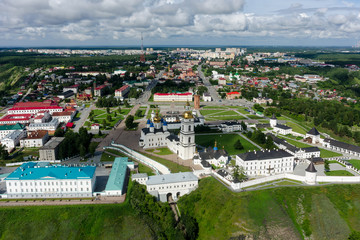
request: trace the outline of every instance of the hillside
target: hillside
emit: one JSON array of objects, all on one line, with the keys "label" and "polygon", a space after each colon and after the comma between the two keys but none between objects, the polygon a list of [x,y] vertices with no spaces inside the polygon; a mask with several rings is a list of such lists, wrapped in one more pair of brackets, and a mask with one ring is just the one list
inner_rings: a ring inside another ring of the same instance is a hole
[{"label": "hillside", "polygon": [[129,204],[115,204],[113,205],[93,205],[71,206],[48,206],[5,208],[0,208],[0,238],[3,239],[140,239],[152,239],[150,228],[146,225],[142,219],[135,215]]},{"label": "hillside", "polygon": [[5,65],[0,65],[0,90],[4,90],[4,89],[6,85],[10,86],[14,86],[20,79],[22,77],[26,75],[24,72],[24,67],[14,66],[11,64],[3,64]]},{"label": "hillside", "polygon": [[337,185],[317,187],[302,187],[280,188],[249,192],[233,193],[213,178],[207,178],[200,181],[198,189],[187,196],[181,198],[178,204],[181,212],[191,214],[197,219],[199,226],[199,239],[242,239],[246,236],[252,239],[347,239],[352,230],[360,231],[360,185]]}]

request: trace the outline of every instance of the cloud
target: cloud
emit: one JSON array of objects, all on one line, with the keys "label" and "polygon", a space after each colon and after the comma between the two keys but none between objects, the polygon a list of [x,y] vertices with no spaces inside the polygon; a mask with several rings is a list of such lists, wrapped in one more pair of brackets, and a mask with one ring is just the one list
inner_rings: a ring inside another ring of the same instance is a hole
[{"label": "cloud", "polygon": [[70,40],[74,42],[93,41],[105,43],[109,40],[119,40],[119,44],[124,40],[139,39],[141,31],[145,38],[158,39],[170,39],[195,37],[204,39],[233,37],[237,38],[250,37],[305,38],[323,39],[328,38],[359,38],[360,16],[358,7],[355,3],[337,0],[312,1],[305,0],[300,3],[282,0],[278,3],[279,7],[289,6],[271,13],[263,14],[245,12],[245,0],[105,0],[0,0],[0,40],[19,39],[48,40],[50,46],[52,40],[59,39]]}]

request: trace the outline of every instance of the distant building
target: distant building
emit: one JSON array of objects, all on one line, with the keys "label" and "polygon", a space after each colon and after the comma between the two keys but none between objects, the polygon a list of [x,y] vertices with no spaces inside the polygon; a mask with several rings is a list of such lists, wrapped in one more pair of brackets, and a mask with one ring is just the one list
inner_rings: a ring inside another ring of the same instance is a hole
[{"label": "distant building", "polygon": [[59,123],[64,123],[71,122],[76,114],[77,111],[65,111],[63,112],[57,112],[53,113],[52,117],[53,119],[57,119]]},{"label": "distant building", "polygon": [[1,145],[3,145],[8,152],[10,152],[15,149],[16,146],[20,143],[20,139],[24,138],[26,136],[26,132],[21,130],[17,130],[15,131],[10,133],[0,140]]},{"label": "distant building", "polygon": [[26,138],[20,140],[20,147],[42,147],[47,141],[49,137],[48,132],[45,130],[40,130],[36,131],[29,131]]},{"label": "distant building", "polygon": [[223,132],[228,132],[241,131],[242,129],[241,123],[236,121],[227,121],[222,123],[217,127],[219,127],[219,131],[220,130]]},{"label": "distant building", "polygon": [[172,101],[179,102],[187,102],[187,101],[191,102],[192,100],[192,93],[188,92],[189,93],[155,93],[154,96],[154,100],[155,102],[159,101],[163,101],[172,102]]},{"label": "distant building", "polygon": [[49,161],[58,160],[58,156],[59,146],[64,139],[64,137],[54,137],[49,141],[47,142],[44,146],[39,149],[39,160],[42,161]]},{"label": "distant building", "polygon": [[131,87],[129,85],[125,85],[120,88],[116,90],[115,91],[115,96],[116,98],[120,98],[120,99],[124,98],[125,95],[129,92]]},{"label": "distant building", "polygon": [[78,92],[79,86],[77,83],[76,85],[68,86],[70,87],[65,87],[63,88],[63,92],[71,91],[75,94],[79,93]]},{"label": "distant building", "polygon": [[274,132],[284,135],[291,134],[292,132],[292,128],[285,125],[279,124],[278,123],[277,119],[275,115],[276,114],[273,114],[270,120],[270,126],[272,127]]},{"label": "distant building", "polygon": [[257,98],[253,98],[253,102],[259,104],[268,104],[266,103],[272,104],[273,102],[274,101],[270,98],[265,98],[259,97]]},{"label": "distant building", "polygon": [[211,97],[210,93],[204,93],[203,96],[203,101],[208,102],[212,101],[212,97]]},{"label": "distant building", "polygon": [[70,98],[68,97],[74,96],[74,92],[70,90],[66,91],[65,91],[57,95],[58,98],[63,99]]},{"label": "distant building", "polygon": [[99,97],[103,96],[103,95],[105,91],[105,89],[109,86],[103,85],[101,85],[97,87],[94,89],[94,96],[98,96]]},{"label": "distant building", "polygon": [[208,165],[203,163],[204,161],[211,165],[215,165],[214,166],[223,168],[224,167],[228,164],[229,160],[229,156],[227,152],[223,149],[218,150],[217,144],[215,141],[215,145],[216,146],[212,147],[205,148],[205,150],[201,152],[195,153],[194,158],[193,157],[194,164],[202,165],[205,167]]},{"label": "distant building", "polygon": [[0,139],[1,139],[8,135],[8,134],[19,130],[22,131],[25,129],[25,126],[19,123],[18,123],[14,125],[0,125]]},{"label": "distant building", "polygon": [[281,149],[275,149],[277,150],[254,151],[243,153],[236,156],[236,164],[244,169],[246,175],[251,176],[256,176],[265,175],[265,176],[283,173],[287,173],[293,172],[294,162],[295,156]]},{"label": "distant building", "polygon": [[8,114],[34,114],[39,112],[40,111],[47,111],[51,114],[54,112],[62,112],[63,108],[59,106],[55,102],[47,100],[43,102],[20,102],[16,103],[13,107],[8,110]]},{"label": "distant building", "polygon": [[6,184],[7,198],[61,198],[84,197],[92,197],[93,192],[95,185],[95,180],[96,176],[95,173],[96,167],[91,166],[79,167],[71,167],[60,165],[51,165],[47,162],[28,162],[23,164],[14,171],[7,177],[5,179]]},{"label": "distant building", "polygon": [[230,100],[237,99],[241,97],[241,93],[239,92],[235,92],[237,91],[233,92],[226,93],[226,99]]}]

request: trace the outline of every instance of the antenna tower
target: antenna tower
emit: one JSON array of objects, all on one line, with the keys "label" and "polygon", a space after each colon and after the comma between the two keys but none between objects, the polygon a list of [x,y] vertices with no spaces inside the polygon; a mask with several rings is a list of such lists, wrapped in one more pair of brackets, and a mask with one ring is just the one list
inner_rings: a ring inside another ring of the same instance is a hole
[{"label": "antenna tower", "polygon": [[143,36],[141,32],[141,49],[140,62],[145,62],[145,59],[143,47]]}]

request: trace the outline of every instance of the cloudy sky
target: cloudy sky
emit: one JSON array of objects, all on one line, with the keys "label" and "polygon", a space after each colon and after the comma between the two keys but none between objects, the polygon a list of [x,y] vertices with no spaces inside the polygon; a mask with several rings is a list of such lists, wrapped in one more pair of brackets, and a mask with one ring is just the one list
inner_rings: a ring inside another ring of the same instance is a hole
[{"label": "cloudy sky", "polygon": [[83,46],[140,45],[140,37],[143,32],[145,46],[158,45],[296,45],[321,46],[352,46],[360,39],[360,0],[354,0],[207,0],[0,0],[0,46]]}]

